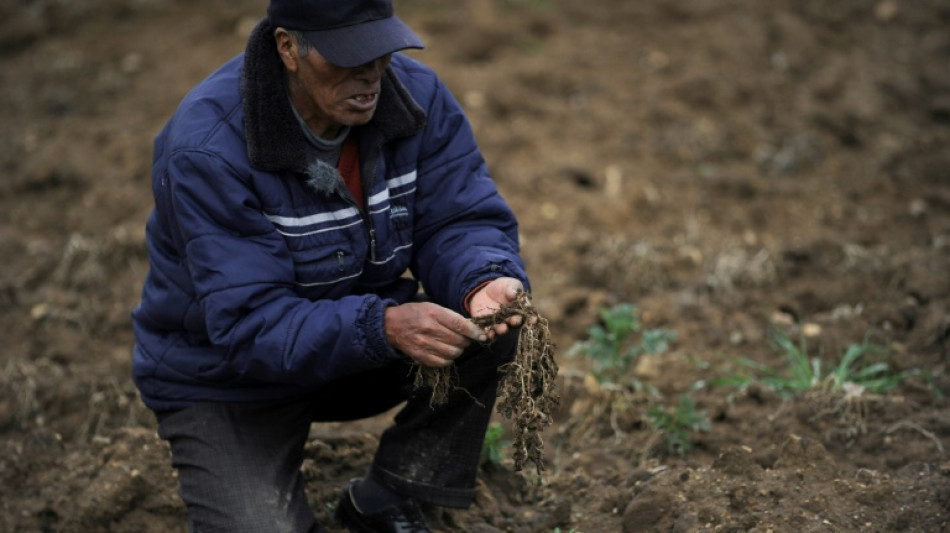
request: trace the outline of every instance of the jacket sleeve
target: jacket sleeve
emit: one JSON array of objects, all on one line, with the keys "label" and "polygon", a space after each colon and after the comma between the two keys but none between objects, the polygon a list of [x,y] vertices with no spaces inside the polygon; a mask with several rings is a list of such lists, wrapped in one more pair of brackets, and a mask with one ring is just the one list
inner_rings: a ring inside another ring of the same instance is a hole
[{"label": "jacket sleeve", "polygon": [[519,251],[518,231],[516,218],[500,194],[491,178],[468,121],[458,103],[441,82],[435,79],[435,89],[427,109],[428,118],[421,145],[422,149],[418,165],[414,239],[417,249],[413,262],[413,271],[433,300],[465,314],[464,301],[470,291],[485,281],[506,276],[520,279],[529,290],[529,283]]},{"label": "jacket sleeve", "polygon": [[350,296],[335,300],[310,301],[295,293],[293,262],[283,239],[264,216],[262,207],[250,184],[218,155],[197,150],[174,153],[167,170],[167,208],[181,247],[180,253],[191,279],[203,322],[195,326],[217,350],[219,361],[206,361],[196,367],[201,377],[217,381],[253,376],[255,381],[312,385],[374,367],[397,356],[386,341],[383,326],[383,312],[388,303],[373,295]]}]

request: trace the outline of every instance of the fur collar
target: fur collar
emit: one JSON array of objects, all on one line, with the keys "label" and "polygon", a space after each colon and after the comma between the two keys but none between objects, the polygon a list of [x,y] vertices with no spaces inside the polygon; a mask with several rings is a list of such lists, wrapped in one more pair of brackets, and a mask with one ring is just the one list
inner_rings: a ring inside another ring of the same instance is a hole
[{"label": "fur collar", "polygon": [[[282,64],[279,59],[273,35],[274,27],[266,17],[252,30],[245,52],[241,89],[244,114],[244,124],[249,159],[252,166],[258,170],[274,172],[284,170],[306,172],[310,165],[308,144],[292,110],[285,86]],[[370,123],[353,129],[361,136],[376,135],[380,137],[379,143],[410,135],[422,129],[426,119],[426,113],[414,100],[390,67],[384,72],[377,109]],[[368,146],[365,137],[359,145]]]}]

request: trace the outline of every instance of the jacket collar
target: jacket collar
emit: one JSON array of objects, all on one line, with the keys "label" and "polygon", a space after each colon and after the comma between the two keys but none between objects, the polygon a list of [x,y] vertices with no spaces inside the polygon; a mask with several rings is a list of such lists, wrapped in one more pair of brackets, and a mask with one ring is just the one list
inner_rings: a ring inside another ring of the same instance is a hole
[{"label": "jacket collar", "polygon": [[[244,114],[244,124],[248,154],[251,165],[258,170],[272,172],[286,170],[305,172],[309,165],[307,142],[292,109],[287,93],[281,64],[273,35],[274,27],[266,17],[252,30],[245,52],[241,89]],[[373,132],[380,136],[382,143],[416,133],[425,126],[426,113],[415,101],[390,67],[384,72],[377,109],[369,124],[353,129],[361,135]]]}]

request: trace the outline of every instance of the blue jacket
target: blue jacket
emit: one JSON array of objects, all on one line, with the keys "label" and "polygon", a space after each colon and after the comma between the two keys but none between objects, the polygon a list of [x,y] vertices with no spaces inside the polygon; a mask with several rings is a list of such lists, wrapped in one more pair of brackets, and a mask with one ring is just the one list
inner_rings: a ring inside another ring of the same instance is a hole
[{"label": "blue jacket", "polygon": [[366,209],[361,211],[342,182],[320,189],[309,183],[310,151],[290,106],[268,20],[256,27],[244,53],[229,61],[190,92],[155,141],[152,183],[155,205],[146,227],[150,269],[132,319],[135,333],[133,376],[145,403],[155,411],[174,409],[205,401],[263,401],[303,397],[333,379],[371,369],[403,356],[388,346],[383,327],[384,308],[413,299],[420,285],[431,300],[462,313],[465,295],[484,281],[507,275],[528,282],[519,253],[516,220],[495,187],[461,108],[430,68],[397,53],[384,75],[376,113],[369,123],[351,130],[357,136]]}]

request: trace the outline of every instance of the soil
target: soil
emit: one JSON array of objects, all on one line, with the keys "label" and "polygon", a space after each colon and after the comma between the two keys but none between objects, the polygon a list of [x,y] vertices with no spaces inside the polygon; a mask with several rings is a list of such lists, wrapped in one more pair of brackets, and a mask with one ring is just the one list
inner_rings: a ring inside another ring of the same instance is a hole
[{"label": "soil", "polygon": [[[950,3],[944,0],[822,2],[815,0],[472,0],[465,2],[402,0],[396,8],[429,46],[412,54],[437,69],[466,109],[499,187],[518,213],[534,303],[549,323],[558,351],[561,403],[545,436],[546,472],[515,472],[510,456],[481,470],[477,502],[464,511],[429,510],[436,531],[498,532],[950,531],[950,412],[947,367],[950,333]],[[150,209],[150,143],[185,91],[242,48],[266,4],[263,0],[27,1],[0,4],[0,329],[0,532],[185,532],[184,515],[167,449],[130,381],[130,315],[147,268],[142,227]],[[832,367],[850,345],[866,341],[887,349],[879,358],[891,372],[921,371],[889,393],[811,391],[786,398],[763,386],[717,386],[717,378],[738,374],[742,357],[783,372],[783,357],[767,342],[774,327],[806,338],[810,352]],[[678,335],[667,354],[641,359],[632,376],[658,393],[621,396],[607,417],[603,399],[619,397],[589,378],[589,361],[566,356],[605,308],[634,302],[645,327],[670,329]],[[344,481],[364,472],[388,415],[356,423],[314,425],[303,468],[315,513],[334,532],[332,510]],[[669,452],[645,416],[649,404],[671,405],[685,394],[709,420],[709,429],[691,434],[694,447],[683,454]]]}]

